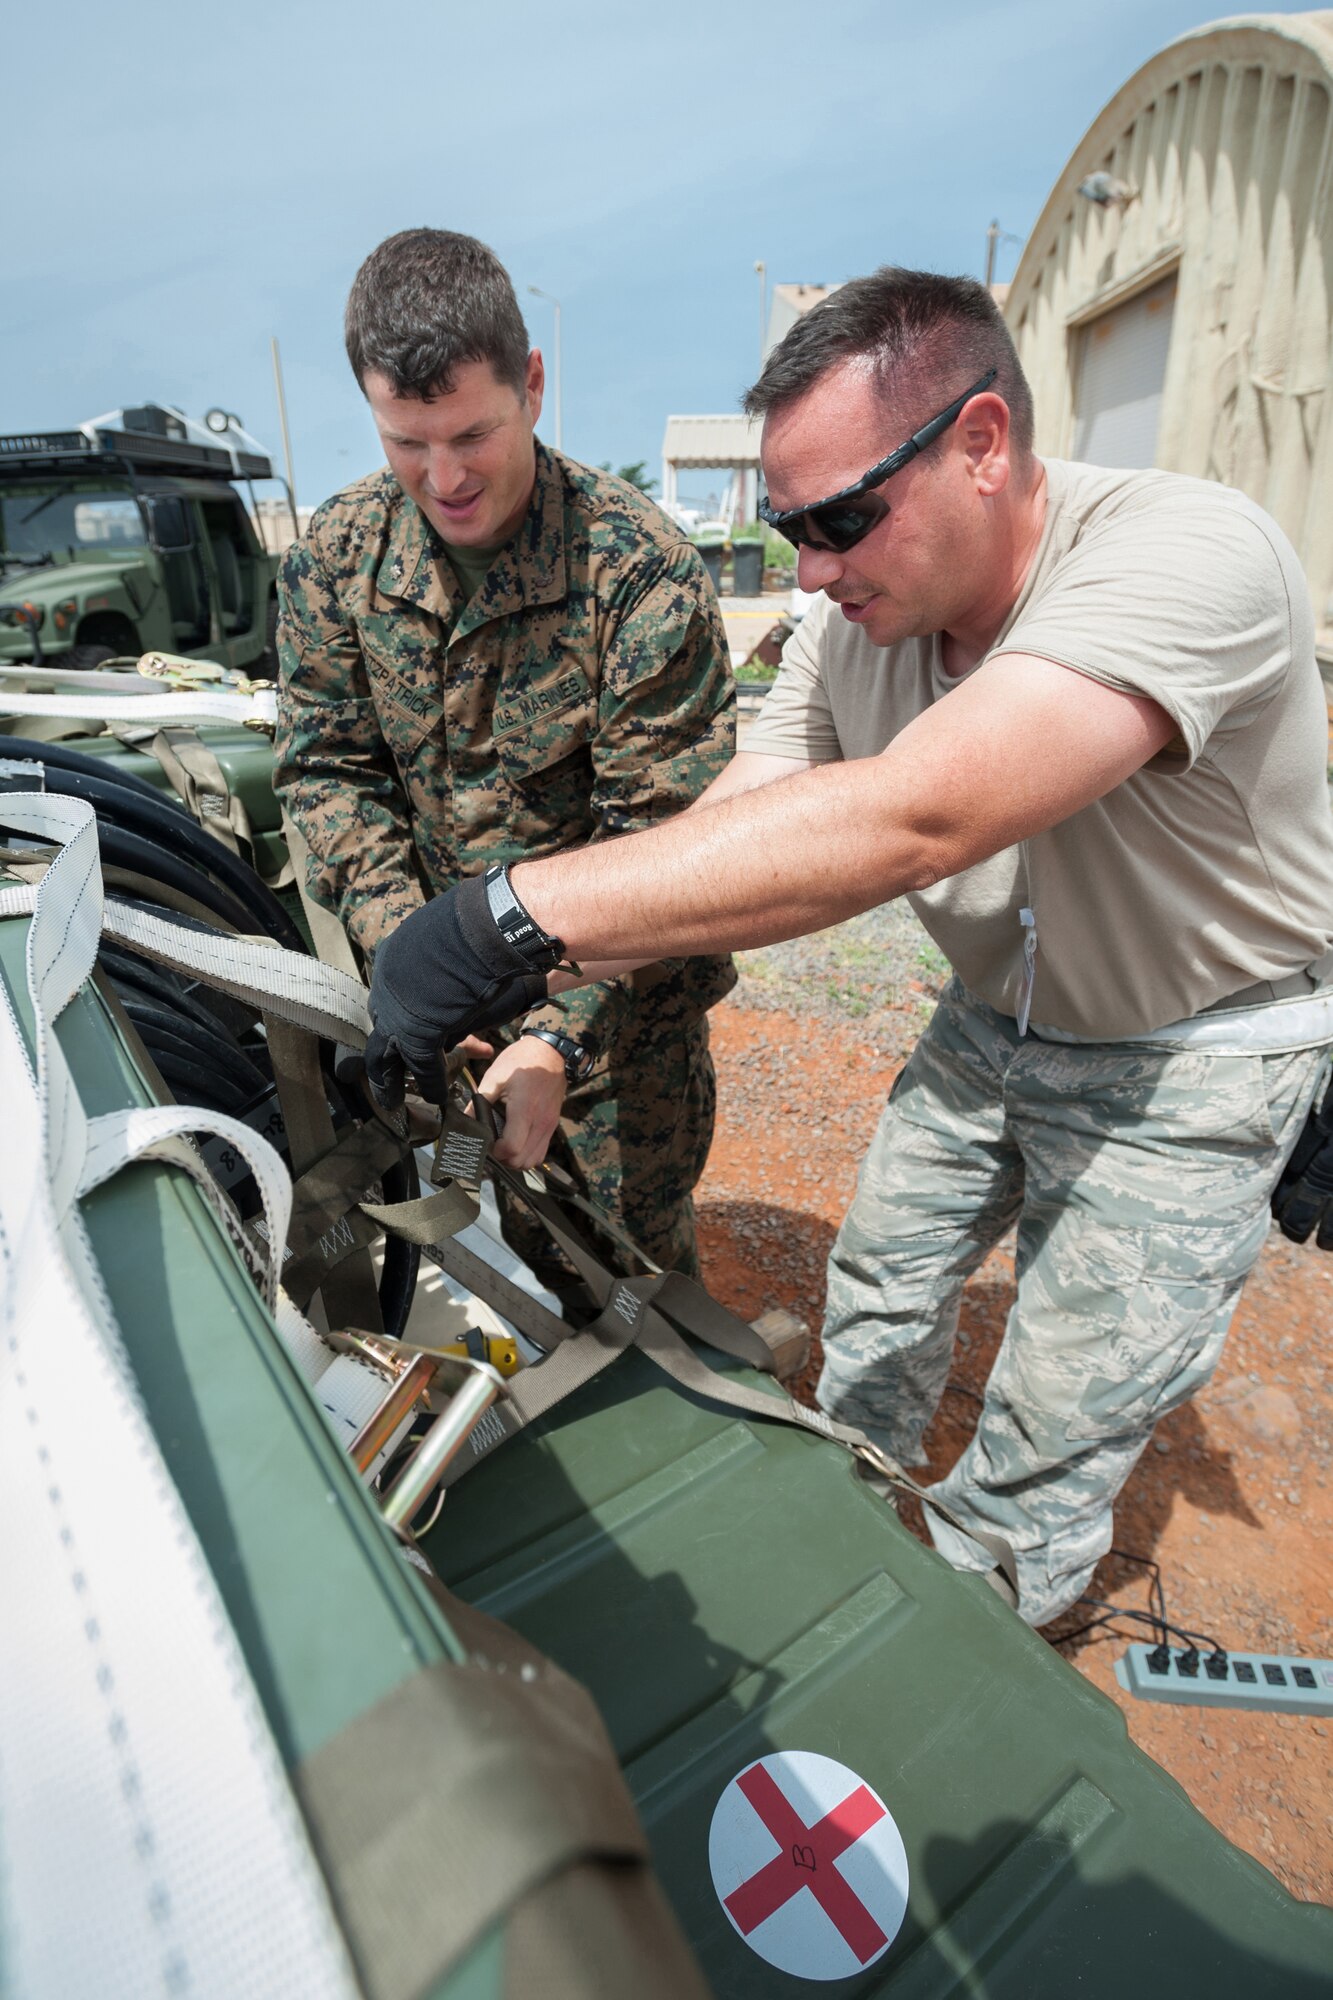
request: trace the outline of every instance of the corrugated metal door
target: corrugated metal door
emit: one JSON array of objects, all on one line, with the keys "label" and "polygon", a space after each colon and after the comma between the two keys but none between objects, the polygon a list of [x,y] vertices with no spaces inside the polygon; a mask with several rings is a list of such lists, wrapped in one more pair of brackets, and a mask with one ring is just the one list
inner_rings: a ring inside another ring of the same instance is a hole
[{"label": "corrugated metal door", "polygon": [[1078,375],[1074,452],[1077,460],[1108,467],[1143,468],[1154,464],[1177,281],[1175,273],[1092,321],[1082,332]]}]

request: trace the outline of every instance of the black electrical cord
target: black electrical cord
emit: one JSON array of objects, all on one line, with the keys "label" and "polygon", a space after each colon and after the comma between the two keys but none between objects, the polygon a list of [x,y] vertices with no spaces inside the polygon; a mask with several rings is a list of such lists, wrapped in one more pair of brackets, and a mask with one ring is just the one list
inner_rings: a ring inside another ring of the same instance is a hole
[{"label": "black electrical cord", "polygon": [[1224,1654],[1226,1650],[1220,1643],[1209,1635],[1193,1632],[1157,1617],[1155,1613],[1121,1606],[1089,1596],[1083,1596],[1077,1601],[1100,1611],[1103,1615],[1087,1621],[1072,1631],[1060,1635],[1053,1643],[1063,1645],[1095,1629],[1111,1624],[1117,1619],[1126,1619],[1147,1624],[1162,1635],[1159,1643],[1165,1645],[1167,1633],[1185,1641],[1189,1650],[1205,1645],[1215,1654]]},{"label": "black electrical cord", "polygon": [[[126,833],[152,841],[167,841],[170,854],[181,856],[214,881],[246,914],[238,927],[243,930],[259,930],[287,948],[305,953],[304,941],[288,912],[248,865],[199,826],[190,814],[145,786],[142,793],[118,783],[100,771],[52,766],[44,754],[45,746],[19,744],[18,758],[47,765],[46,789],[56,795],[81,798],[92,804],[102,825],[108,820]],[[8,740],[4,747],[7,758],[16,755]]]},{"label": "black electrical cord", "polygon": [[[1188,1651],[1200,1646],[1209,1646],[1215,1656],[1225,1657],[1225,1648],[1209,1635],[1190,1631],[1167,1620],[1160,1565],[1154,1560],[1134,1552],[1113,1547],[1107,1552],[1114,1558],[1143,1568],[1149,1575],[1149,1609],[1145,1611],[1120,1605],[1085,1594],[1077,1600],[1102,1614],[1067,1632],[1061,1634],[1051,1642],[1060,1647],[1091,1631],[1112,1625],[1119,1618],[1149,1625],[1161,1654],[1169,1650],[1169,1634],[1185,1641]],[[1120,1633],[1115,1636],[1128,1638],[1133,1635]]]},{"label": "black electrical cord", "polygon": [[1165,1595],[1162,1583],[1160,1566],[1156,1561],[1136,1553],[1113,1547],[1108,1553],[1116,1559],[1142,1568],[1149,1573],[1149,1605],[1162,1629],[1162,1643],[1165,1643],[1166,1619]]}]

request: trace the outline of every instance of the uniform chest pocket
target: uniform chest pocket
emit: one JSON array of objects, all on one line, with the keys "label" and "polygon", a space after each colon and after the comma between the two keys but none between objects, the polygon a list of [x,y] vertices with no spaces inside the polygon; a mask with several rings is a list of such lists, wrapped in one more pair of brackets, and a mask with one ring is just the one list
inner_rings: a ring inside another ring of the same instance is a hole
[{"label": "uniform chest pocket", "polygon": [[497,700],[493,721],[493,738],[498,762],[509,782],[527,794],[558,780],[567,765],[589,772],[588,748],[594,732],[595,712],[591,691],[583,675],[570,672],[551,685],[525,689],[514,696]]},{"label": "uniform chest pocket", "polygon": [[495,739],[495,753],[509,796],[507,815],[510,835],[529,850],[556,847],[587,839],[596,829],[592,801],[594,779],[590,746],[594,732],[594,709],[586,689],[580,701],[563,710],[530,718]]}]

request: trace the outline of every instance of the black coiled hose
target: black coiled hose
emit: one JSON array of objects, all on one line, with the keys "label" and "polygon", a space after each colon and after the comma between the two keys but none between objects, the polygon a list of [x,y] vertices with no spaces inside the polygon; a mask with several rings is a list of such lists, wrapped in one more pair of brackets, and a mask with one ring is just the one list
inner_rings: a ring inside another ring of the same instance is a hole
[{"label": "black coiled hose", "polygon": [[[42,764],[48,792],[87,799],[97,815],[99,847],[105,864],[139,876],[145,899],[157,884],[175,921],[183,921],[168,899],[184,898],[233,931],[262,933],[290,950],[306,953],[303,937],[282,905],[247,865],[202,830],[185,809],[127,771],[59,744],[4,737],[0,749],[7,758]],[[254,1010],[108,942],[99,950],[99,961],[144,1046],[176,1100],[246,1120],[273,1095],[275,1084],[267,1047]],[[407,1325],[420,1265],[420,1247],[388,1235],[378,1287],[385,1332],[398,1339]],[[332,1072],[332,1048],[322,1046],[323,1069],[336,1127],[364,1114],[364,1106],[347,1102]],[[381,1176],[385,1202],[409,1200],[418,1192],[409,1160],[399,1160]],[[233,1190],[243,1214],[258,1212],[258,1191],[248,1179]]]},{"label": "black coiled hose", "polygon": [[[159,873],[158,879],[196,897],[240,930],[261,932],[288,949],[305,952],[300,932],[288,912],[248,865],[201,828],[187,811],[129,774],[61,746],[5,737],[0,746],[6,758],[43,764],[47,790],[61,796],[82,798],[92,804],[101,824],[115,826],[125,837],[153,842],[172,862],[173,876]],[[210,898],[182,880],[186,867],[207,877],[229,904]],[[108,852],[113,865],[136,867],[132,860],[119,861]]]}]

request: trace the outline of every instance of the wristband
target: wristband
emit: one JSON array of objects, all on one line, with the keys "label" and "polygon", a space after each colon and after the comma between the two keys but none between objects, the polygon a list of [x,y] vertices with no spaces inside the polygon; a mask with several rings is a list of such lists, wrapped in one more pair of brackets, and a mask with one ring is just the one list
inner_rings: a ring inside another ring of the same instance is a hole
[{"label": "wristband", "polygon": [[535,971],[545,973],[567,962],[563,942],[544,931],[521,903],[509,880],[509,864],[496,864],[486,869],[484,877],[488,908],[497,929],[506,942]]}]

